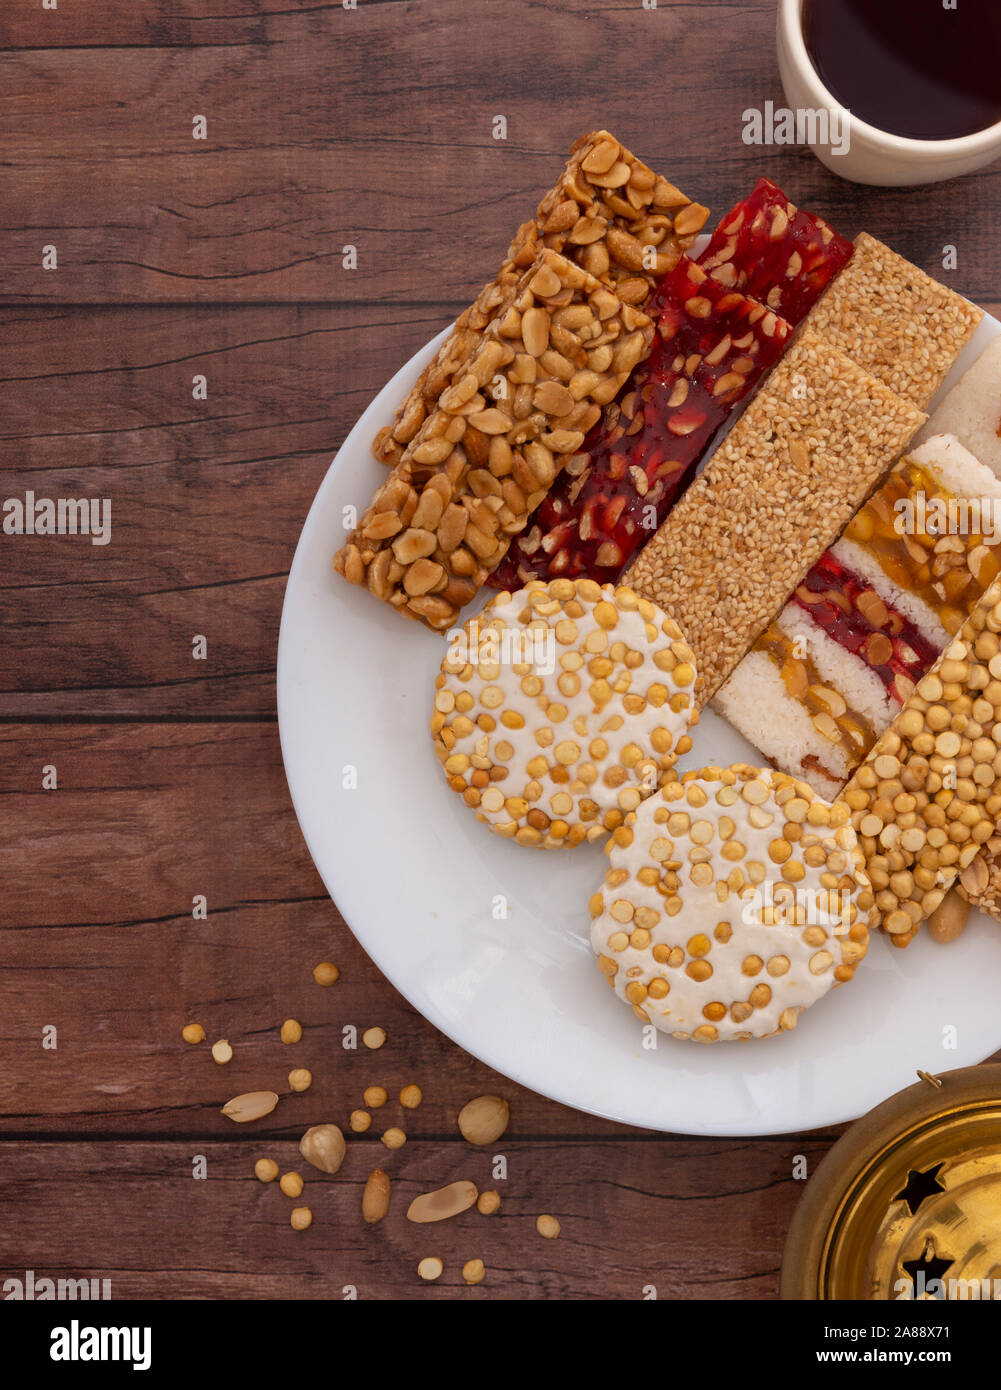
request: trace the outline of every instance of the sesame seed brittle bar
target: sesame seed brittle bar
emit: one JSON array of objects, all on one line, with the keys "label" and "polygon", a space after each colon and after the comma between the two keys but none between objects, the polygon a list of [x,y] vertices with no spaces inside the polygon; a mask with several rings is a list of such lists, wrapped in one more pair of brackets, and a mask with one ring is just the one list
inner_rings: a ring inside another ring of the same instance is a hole
[{"label": "sesame seed brittle bar", "polygon": [[918,408],[924,411],[983,317],[983,312],[865,232],[856,239],[854,256],[810,315],[809,326]]},{"label": "sesame seed brittle bar", "polygon": [[607,131],[600,130],[579,138],[555,186],[543,198],[534,217],[519,228],[499,271],[456,322],[453,331],[396,412],[395,423],[379,432],[372,446],[376,458],[390,465],[396,464],[482,332],[494,318],[509,292],[544,247],[564,255],[614,291],[623,303],[641,305],[658,279],[671,269],[704,225],[709,209],[691,201],[670,182],[656,174]]},{"label": "sesame seed brittle bar", "polygon": [[655,326],[644,312],[623,302],[587,271],[545,248],[471,346],[450,387],[442,395],[334,561],[334,568],[351,583],[362,585],[395,608],[437,630],[447,629],[503,556],[564,465],[651,346]]},{"label": "sesame seed brittle bar", "polygon": [[714,695],[811,566],[836,537],[907,444],[925,415],[808,328],[788,351],[712,459],[628,571],[625,582],[674,616],[696,654],[696,665],[704,678],[703,701]]}]

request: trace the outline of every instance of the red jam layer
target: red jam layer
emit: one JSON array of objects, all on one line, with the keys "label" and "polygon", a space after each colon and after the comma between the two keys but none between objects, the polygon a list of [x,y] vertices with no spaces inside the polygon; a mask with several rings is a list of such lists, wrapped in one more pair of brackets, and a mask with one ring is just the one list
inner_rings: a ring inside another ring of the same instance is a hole
[{"label": "red jam layer", "polygon": [[517,589],[531,579],[588,577],[602,583],[615,582],[629,561],[655,531],[693,477],[710,441],[739,401],[749,394],[779,357],[792,330],[781,317],[741,293],[726,288],[684,256],[659,283],[645,307],[659,322],[650,357],[638,365],[617,401],[610,404],[559,477],[487,583],[495,588]]},{"label": "red jam layer", "polygon": [[939,656],[938,648],[905,616],[891,607],[858,575],[843,565],[829,550],[818,560],[791,598],[841,646],[860,658],[878,675],[891,698],[902,705],[913,691],[914,687]]},{"label": "red jam layer", "polygon": [[762,177],[749,196],[737,204],[716,229],[698,263],[721,282],[761,301],[794,325],[799,323],[853,254],[853,244],[812,213],[798,209],[772,181]]}]

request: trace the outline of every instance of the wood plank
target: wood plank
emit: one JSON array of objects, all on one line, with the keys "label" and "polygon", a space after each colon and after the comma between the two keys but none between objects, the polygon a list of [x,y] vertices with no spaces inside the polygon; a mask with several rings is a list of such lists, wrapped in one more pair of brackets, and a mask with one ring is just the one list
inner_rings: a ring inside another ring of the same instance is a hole
[{"label": "wood plank", "polygon": [[[448,320],[448,314],[416,310],[246,305],[223,308],[10,308],[0,311],[0,428],[6,442],[0,466],[0,498],[92,496],[111,500],[112,541],[96,547],[85,537],[3,537],[0,555],[0,718],[127,715],[147,717],[272,717],[277,633],[287,574],[309,504],[335,452],[358,415],[389,376]],[[192,637],[200,632],[209,638],[208,661],[192,661]],[[207,399],[192,399],[194,376],[207,377]]]},{"label": "wood plank", "polygon": [[[280,41],[290,28],[310,16],[323,12],[329,25],[338,22],[338,16],[347,17],[341,0],[241,0],[238,10],[227,0],[144,0],[141,5],[120,6],[113,0],[90,0],[78,6],[71,0],[56,0],[56,9],[42,9],[42,0],[27,0],[6,6],[0,17],[0,50],[8,48],[89,47],[113,48],[130,46],[169,47],[264,45]],[[361,0],[362,5],[395,3],[399,0]]]},{"label": "wood plank", "polygon": [[[289,1137],[315,1122],[345,1122],[369,1085],[384,1084],[394,1098],[405,1084],[418,1083],[427,1099],[404,1123],[408,1132],[429,1139],[454,1135],[457,1110],[473,1095],[497,1090],[512,1103],[512,1140],[552,1135],[580,1138],[638,1133],[543,1100],[471,1059],[416,1013],[387,982],[350,935],[312,866],[288,799],[275,726],[264,724],[0,727],[0,795],[10,829],[0,850],[6,909],[0,933],[0,1134],[195,1135],[222,1140],[234,1131],[219,1109],[227,1099],[246,1090],[274,1089],[285,1098],[256,1131]],[[379,1052],[344,1046],[344,1027],[383,1026],[390,1040]],[[325,958],[341,966],[342,980],[327,990],[312,982],[312,966]],[[287,1072],[298,1065],[312,1070],[315,1084],[302,1095],[288,1095]],[[224,1068],[213,1063],[208,1044],[222,1036],[233,1044],[235,1059]],[[301,1044],[281,1045],[277,1029],[290,1016],[305,1026]],[[209,1043],[193,1047],[182,1043],[179,1030],[189,1021],[202,1022]],[[59,790],[41,791],[42,767],[57,767]],[[208,899],[208,921],[192,919],[194,895]],[[401,1117],[395,1105],[376,1115],[379,1131]],[[42,1049],[43,1028],[57,1027],[58,1047]]]},{"label": "wood plank", "polygon": [[[0,229],[5,300],[23,302],[321,300],[325,302],[465,302],[493,272],[511,234],[555,177],[569,145],[588,123],[606,123],[653,165],[720,214],[766,169],[799,201],[828,215],[848,234],[865,226],[929,269],[939,266],[946,241],[960,248],[956,283],[975,299],[997,292],[1001,252],[995,229],[1001,204],[1001,176],[989,173],[967,181],[913,191],[859,188],[827,172],[804,150],[759,149],[742,144],[743,111],[779,96],[770,4],[593,8],[580,0],[513,0],[477,12],[477,43],[469,45],[465,0],[439,0],[434,5],[364,4],[355,13],[332,8],[276,17],[282,41],[199,48],[128,48],[115,52],[113,99],[108,99],[107,57],[99,47],[12,51],[0,55],[0,82],[16,96],[17,123],[5,147],[8,205],[28,210]],[[209,118],[209,139],[191,140],[191,117]],[[42,247],[59,248],[59,270],[42,270]],[[341,267],[342,246],[358,246],[358,269]],[[656,123],[635,93],[656,91]],[[508,118],[507,140],[492,138],[493,118]],[[103,32],[117,33],[118,10]]]},{"label": "wood plank", "polygon": [[[508,1158],[507,1181],[491,1178],[491,1156],[461,1143],[421,1142],[390,1154],[374,1139],[352,1139],[342,1172],[330,1178],[303,1165],[291,1142],[261,1144],[251,1135],[238,1142],[0,1143],[4,1175],[4,1220],[0,1225],[0,1265],[6,1278],[33,1268],[36,1276],[110,1278],[113,1298],[342,1299],[349,1284],[364,1299],[642,1299],[652,1285],[659,1299],[774,1299],[784,1237],[804,1184],[791,1178],[793,1156],[803,1154],[811,1172],[827,1146],[815,1141],[760,1141],[741,1144],[665,1139],[575,1144],[505,1140],[497,1149]],[[461,1177],[502,1192],[502,1207],[488,1218],[473,1210],[433,1227],[413,1225],[404,1214],[413,1196]],[[380,1224],[366,1228],[360,1216],[361,1188],[373,1166],[385,1168],[393,1182],[390,1213]],[[269,1155],[307,1180],[302,1198],[295,1202],[251,1176],[254,1159]],[[439,1283],[423,1284],[415,1273],[420,1258],[436,1253],[447,1266]],[[488,1270],[483,1285],[466,1287],[460,1267],[470,1258],[482,1258]],[[561,1222],[560,1238],[545,1242],[535,1231],[535,1217],[545,1211]],[[288,1223],[292,1206],[308,1204],[315,1218],[308,1232],[293,1233]],[[199,1153],[207,1158],[207,1179],[192,1179],[192,1158]]]},{"label": "wood plank", "polygon": [[[384,1084],[395,1098],[405,1084],[420,1084],[427,1100],[406,1124],[416,1135],[454,1135],[457,1110],[474,1094],[501,1090],[513,1106],[512,1134],[619,1134],[623,1130],[541,1099],[474,1061],[423,1019],[387,982],[351,936],[312,866],[289,801],[274,724],[0,727],[0,797],[11,828],[0,849],[6,908],[0,932],[0,1133],[232,1135],[234,1127],[218,1110],[233,1094],[266,1087],[287,1097],[259,1131],[288,1134],[331,1119],[344,1125],[368,1085]],[[345,1050],[343,1028],[384,1027],[390,1041],[376,1053],[362,1047]],[[308,1066],[316,1078],[310,1092],[288,1097],[287,1073],[294,1066]],[[310,973],[319,960],[334,960],[343,973],[336,987],[319,988]],[[298,1018],[306,1030],[300,1045],[283,1046],[277,1032],[286,1017]],[[213,1063],[208,1046],[219,1037],[230,1038],[235,1058],[224,1068]],[[184,1045],[179,1031],[189,1020],[203,1023],[209,1043]],[[59,790],[40,790],[44,765],[57,767]],[[198,893],[208,899],[208,921],[193,920],[192,899]],[[58,1047],[43,1051],[42,1030],[49,1024],[58,1029]]]}]

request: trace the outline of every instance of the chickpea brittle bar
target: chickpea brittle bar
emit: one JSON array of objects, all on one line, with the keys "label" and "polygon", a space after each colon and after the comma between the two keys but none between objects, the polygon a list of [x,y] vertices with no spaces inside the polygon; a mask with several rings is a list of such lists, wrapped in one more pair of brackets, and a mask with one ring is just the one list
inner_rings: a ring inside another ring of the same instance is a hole
[{"label": "chickpea brittle bar", "polygon": [[955,882],[978,858],[983,847],[996,837],[996,824],[1001,814],[1001,753],[992,732],[1001,720],[1001,581],[995,581],[979,600],[967,620],[843,790],[882,917],[881,925],[897,947],[909,945],[923,920],[936,911]]},{"label": "chickpea brittle bar", "polygon": [[333,562],[336,570],[404,613],[437,630],[447,629],[501,559],[564,465],[651,346],[655,326],[644,312],[623,302],[586,270],[545,248],[470,348],[450,387],[442,395]]},{"label": "chickpea brittle bar", "polygon": [[864,232],[857,239],[851,261],[812,312],[809,326],[904,398],[924,410],[984,316],[982,311]]},{"label": "chickpea brittle bar", "polygon": [[922,423],[924,415],[816,334],[804,330],[690,489],[627,572],[627,584],[671,614],[685,633],[705,681],[703,701],[715,694],[809,568],[840,532]]},{"label": "chickpea brittle bar", "polygon": [[670,270],[704,225],[709,210],[690,200],[671,183],[653,172],[607,131],[601,130],[579,138],[555,186],[545,195],[534,217],[520,227],[497,274],[458,319],[451,334],[398,409],[394,423],[379,432],[372,447],[377,459],[395,465],[471,348],[542,248],[564,255],[613,290],[623,303],[641,305],[658,279]]}]

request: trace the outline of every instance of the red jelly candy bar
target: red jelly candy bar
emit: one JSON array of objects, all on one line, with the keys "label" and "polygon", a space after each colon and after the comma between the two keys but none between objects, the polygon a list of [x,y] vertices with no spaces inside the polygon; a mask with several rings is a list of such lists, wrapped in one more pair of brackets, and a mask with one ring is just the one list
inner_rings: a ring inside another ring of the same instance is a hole
[{"label": "red jelly candy bar", "polygon": [[889,694],[901,704],[913,693],[914,687],[938,657],[938,649],[907,617],[883,602],[887,615],[883,628],[876,627],[859,601],[860,595],[871,591],[865,581],[839,561],[829,550],[815,564],[791,598],[844,649],[856,655],[878,674]]},{"label": "red jelly candy bar", "polygon": [[747,296],[721,285],[685,256],[659,283],[645,310],[660,317],[651,355],[637,367],[617,401],[610,404],[571,459],[487,583],[496,588],[517,589],[533,578],[588,577],[602,583],[615,582],[630,559],[654,532],[693,477],[707,446],[739,400],[748,394],[779,357],[792,330],[786,321]]},{"label": "red jelly candy bar", "polygon": [[762,177],[748,197],[737,204],[716,229],[698,263],[722,283],[760,300],[794,325],[800,322],[853,254],[853,244],[812,213],[799,210],[771,180]]}]

